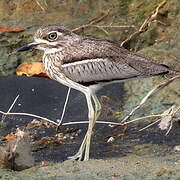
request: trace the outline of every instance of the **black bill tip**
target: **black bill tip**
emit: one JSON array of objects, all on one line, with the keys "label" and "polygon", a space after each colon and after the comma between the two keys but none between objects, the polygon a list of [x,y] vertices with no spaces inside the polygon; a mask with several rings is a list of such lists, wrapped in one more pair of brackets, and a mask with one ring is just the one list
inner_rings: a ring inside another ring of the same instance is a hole
[{"label": "black bill tip", "polygon": [[16,48],[16,52],[26,51],[38,45],[37,43],[33,42],[28,44],[27,44],[17,49]]}]

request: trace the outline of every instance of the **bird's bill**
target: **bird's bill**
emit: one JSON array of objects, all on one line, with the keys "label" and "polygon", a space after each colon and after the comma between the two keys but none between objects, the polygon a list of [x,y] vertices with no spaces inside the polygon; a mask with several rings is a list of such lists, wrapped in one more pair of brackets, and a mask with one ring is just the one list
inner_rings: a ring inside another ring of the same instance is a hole
[{"label": "bird's bill", "polygon": [[37,42],[34,42],[27,44],[21,47],[16,50],[17,52],[26,51],[32,48],[37,46],[39,44]]}]

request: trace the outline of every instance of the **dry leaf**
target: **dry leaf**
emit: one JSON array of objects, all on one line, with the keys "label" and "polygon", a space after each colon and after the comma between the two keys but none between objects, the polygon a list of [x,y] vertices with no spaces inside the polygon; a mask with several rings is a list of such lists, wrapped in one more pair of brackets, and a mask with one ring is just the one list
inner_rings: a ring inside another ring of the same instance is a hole
[{"label": "dry leaf", "polygon": [[53,144],[65,144],[65,142],[61,140],[57,139],[59,138],[53,137],[49,137],[45,136],[47,137],[43,137],[39,140],[35,142],[32,143],[36,145]]},{"label": "dry leaf", "polygon": [[0,26],[0,32],[21,32],[25,30],[21,28],[8,27]]},{"label": "dry leaf", "polygon": [[161,121],[160,121],[159,125],[158,125],[161,130],[167,130],[170,126],[173,121],[177,121],[175,120],[179,118],[177,117],[176,117],[178,110],[179,112],[180,107],[174,105],[172,106],[168,109],[165,111],[164,112],[162,115]]},{"label": "dry leaf", "polygon": [[20,64],[16,69],[16,74],[19,75],[33,76],[37,76],[48,77],[46,73],[45,74],[44,66],[42,62],[27,62]]},{"label": "dry leaf", "polygon": [[1,139],[4,141],[8,141],[14,137],[14,133],[10,133],[8,134],[4,137]]}]

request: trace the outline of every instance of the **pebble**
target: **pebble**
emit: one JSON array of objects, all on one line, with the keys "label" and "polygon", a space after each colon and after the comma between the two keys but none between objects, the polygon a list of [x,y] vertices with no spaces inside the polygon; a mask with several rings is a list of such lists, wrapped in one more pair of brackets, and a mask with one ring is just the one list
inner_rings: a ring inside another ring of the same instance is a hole
[{"label": "pebble", "polygon": [[180,145],[178,145],[174,147],[175,152],[176,151],[180,151]]}]

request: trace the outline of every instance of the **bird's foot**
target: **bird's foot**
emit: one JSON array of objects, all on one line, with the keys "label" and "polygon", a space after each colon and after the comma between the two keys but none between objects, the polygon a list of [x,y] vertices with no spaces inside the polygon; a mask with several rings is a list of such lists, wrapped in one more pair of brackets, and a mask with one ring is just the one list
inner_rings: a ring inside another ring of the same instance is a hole
[{"label": "bird's foot", "polygon": [[78,151],[74,156],[72,156],[68,157],[68,159],[80,161],[81,161],[85,160],[83,158],[83,152]]},{"label": "bird's foot", "polygon": [[87,135],[86,134],[82,143],[78,152],[73,156],[68,157],[68,159],[76,160],[81,161],[85,161],[89,160],[89,151],[86,150],[87,143],[86,145],[87,141],[86,143],[87,139]]}]

